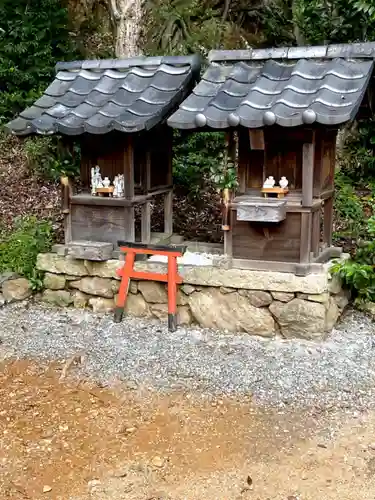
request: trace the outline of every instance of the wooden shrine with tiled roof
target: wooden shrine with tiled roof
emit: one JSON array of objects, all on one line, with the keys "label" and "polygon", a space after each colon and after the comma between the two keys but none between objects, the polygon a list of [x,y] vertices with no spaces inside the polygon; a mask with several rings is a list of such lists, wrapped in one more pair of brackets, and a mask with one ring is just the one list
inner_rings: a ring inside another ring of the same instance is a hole
[{"label": "wooden shrine with tiled roof", "polygon": [[[151,242],[150,204],[156,195],[163,195],[165,199],[165,226],[163,238],[172,234],[172,131],[166,124],[166,120],[188,94],[199,76],[200,60],[197,56],[177,57],[144,57],[116,60],[90,60],[57,64],[55,79],[36,102],[8,124],[8,128],[17,136],[58,134],[79,139],[81,146],[81,183],[84,191],[76,193],[64,179],[63,209],[65,216],[65,242],[74,256],[78,250],[83,258],[95,254],[95,243],[108,243],[106,250],[112,246],[116,249],[118,240]],[[141,207],[141,234],[135,234],[135,206]],[[84,248],[77,249],[76,242],[85,242]],[[98,182],[93,188],[93,172]],[[93,242],[93,248],[88,248],[88,242]],[[118,183],[116,188],[113,183],[116,178]]]},{"label": "wooden shrine with tiled roof", "polygon": [[[229,153],[238,168],[238,187],[229,204],[230,222],[225,233],[225,251],[234,267],[267,270],[291,271],[300,274],[312,272],[322,263],[339,254],[340,250],[332,247],[333,205],[336,138],[339,127],[371,110],[371,83],[374,71],[375,42],[326,46],[224,51],[210,51],[209,65],[201,80],[168,121],[171,127],[188,130],[227,130]],[[288,189],[265,188],[269,182],[278,184],[283,176],[288,180]],[[276,191],[282,191],[282,198],[278,197]]]}]

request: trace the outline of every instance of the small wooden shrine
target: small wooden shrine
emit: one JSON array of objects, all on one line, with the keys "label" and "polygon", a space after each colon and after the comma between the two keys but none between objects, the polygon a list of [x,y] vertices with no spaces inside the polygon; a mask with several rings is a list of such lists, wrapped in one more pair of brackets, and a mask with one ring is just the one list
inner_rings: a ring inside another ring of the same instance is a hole
[{"label": "small wooden shrine", "polygon": [[[63,211],[65,215],[65,244],[73,249],[71,254],[75,255],[81,241],[84,247],[79,250],[80,256],[90,258],[89,241],[101,248],[100,242],[109,244],[116,248],[118,240],[150,242],[151,238],[150,205],[155,196],[163,194],[165,211],[164,238],[172,235],[172,131],[165,123],[166,119],[186,96],[199,75],[200,61],[196,56],[188,57],[144,57],[116,60],[91,60],[79,62],[58,63],[56,78],[41,97],[7,126],[17,136],[61,134],[67,139],[78,138],[81,146],[81,159],[80,190],[75,189],[66,178],[62,178],[63,188]],[[135,211],[138,206],[141,214],[141,232],[137,235],[135,229]]]},{"label": "small wooden shrine", "polygon": [[286,271],[302,274],[314,271],[322,263],[339,254],[340,250],[332,247],[334,178],[337,133],[340,126],[371,109],[371,97],[368,91],[374,68],[375,43],[313,47],[223,51],[211,51],[209,58],[210,64],[198,85],[167,122],[171,127],[194,130],[227,130],[229,154],[238,168],[238,189],[231,197],[229,230],[224,233],[226,253],[234,267]]}]

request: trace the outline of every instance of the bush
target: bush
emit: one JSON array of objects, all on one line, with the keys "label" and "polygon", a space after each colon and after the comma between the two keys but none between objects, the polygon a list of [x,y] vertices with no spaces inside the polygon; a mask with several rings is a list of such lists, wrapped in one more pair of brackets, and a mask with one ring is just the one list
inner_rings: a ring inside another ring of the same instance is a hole
[{"label": "bush", "polygon": [[25,277],[30,280],[33,288],[37,289],[41,287],[41,274],[35,269],[37,256],[40,253],[49,251],[52,244],[52,224],[48,221],[39,220],[35,217],[24,217],[17,220],[15,224],[15,230],[9,234],[2,234],[0,246],[0,272],[9,271],[15,272]]},{"label": "bush", "polygon": [[80,148],[78,144],[74,146],[73,151],[70,151],[68,147],[64,145],[58,137],[53,136],[51,137],[33,137],[26,140],[24,145],[29,167],[32,173],[45,180],[57,181],[61,175],[66,175],[73,178],[79,175],[80,169]]},{"label": "bush", "polygon": [[369,120],[358,123],[357,127],[348,134],[340,160],[340,171],[355,185],[373,184],[375,177],[375,120]]},{"label": "bush", "polygon": [[177,188],[185,194],[193,198],[198,198],[201,191],[208,183],[211,184],[212,171],[218,171],[225,147],[225,138],[223,133],[217,132],[206,132],[191,134],[184,134],[177,131],[174,138],[174,149],[175,153],[173,161],[173,166],[174,182]]},{"label": "bush", "polygon": [[367,232],[372,241],[360,241],[357,249],[352,259],[334,264],[331,270],[332,274],[337,274],[342,280],[344,285],[351,291],[357,304],[360,304],[367,301],[375,301],[375,295],[375,216],[371,216],[367,222]]},{"label": "bush", "polygon": [[36,99],[50,82],[54,71],[54,66],[58,60],[70,59],[76,56],[69,37],[68,18],[68,13],[61,0],[1,0],[0,6],[0,122],[10,119]]},{"label": "bush", "polygon": [[336,219],[336,226],[341,236],[349,236],[355,239],[366,232],[365,215],[361,200],[353,188],[351,179],[339,172],[335,176],[335,193],[334,204]]}]

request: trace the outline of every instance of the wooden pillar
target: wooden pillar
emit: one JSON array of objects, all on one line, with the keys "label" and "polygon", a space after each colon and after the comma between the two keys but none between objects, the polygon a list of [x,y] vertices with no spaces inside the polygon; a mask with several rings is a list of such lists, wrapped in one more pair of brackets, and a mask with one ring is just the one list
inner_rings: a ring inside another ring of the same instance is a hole
[{"label": "wooden pillar", "polygon": [[226,143],[228,150],[228,157],[229,161],[233,162],[234,166],[236,166],[237,152],[237,147],[235,131],[231,130],[227,132]]},{"label": "wooden pillar", "polygon": [[306,263],[310,262],[311,240],[311,236],[312,216],[312,212],[301,212],[301,221],[300,244],[300,263]]},{"label": "wooden pillar", "polygon": [[[164,233],[169,236],[173,234],[173,191],[172,189],[164,196]],[[168,164],[167,181],[167,185],[173,185],[173,153],[172,149],[173,143],[173,132],[172,128],[168,134],[167,149],[168,147]]]},{"label": "wooden pillar", "polygon": [[[141,243],[147,244],[151,242],[151,201],[147,201],[142,205],[141,214]],[[151,185],[151,151],[147,150],[145,155],[146,163],[145,162],[144,181],[144,188],[147,195],[150,191]]]},{"label": "wooden pillar", "polygon": [[89,144],[89,140],[87,137],[81,139],[81,156],[80,173],[80,177],[84,190],[91,192],[91,167],[95,165],[92,160],[92,151]]},{"label": "wooden pillar", "polygon": [[324,242],[328,247],[332,246],[332,242],[333,220],[333,197],[329,198],[324,201],[324,220],[323,224]]},{"label": "wooden pillar", "polygon": [[149,149],[146,153],[146,159],[145,178],[145,185],[146,193],[148,193],[151,188],[151,152]]},{"label": "wooden pillar", "polygon": [[142,205],[141,226],[141,242],[145,244],[146,244],[150,243],[151,239],[151,205],[149,201],[148,201]]},{"label": "wooden pillar", "polygon": [[164,233],[169,236],[173,234],[173,191],[171,190],[165,195],[164,200]]},{"label": "wooden pillar", "polygon": [[72,233],[71,210],[71,206],[70,201],[72,194],[72,189],[70,181],[67,176],[62,176],[60,180],[61,180],[61,202],[62,212],[64,215],[64,238],[65,244],[69,244],[72,239]]},{"label": "wooden pillar", "polygon": [[235,216],[236,212],[232,210],[230,210],[229,214],[230,228],[228,231],[224,231],[224,253],[227,257],[232,258],[233,254],[233,225],[235,221]]},{"label": "wooden pillar", "polygon": [[314,162],[315,152],[314,143],[304,143],[303,146],[302,171],[302,207],[311,207],[313,203],[313,186],[314,166]]},{"label": "wooden pillar", "polygon": [[[134,145],[133,138],[129,133],[126,138],[126,149],[124,155],[124,191],[125,199],[131,201],[134,199]],[[134,206],[132,205],[124,208],[124,214],[125,236],[126,241],[133,242],[135,241],[135,227]]]},{"label": "wooden pillar", "polygon": [[238,132],[238,194],[244,194],[249,186],[248,187],[249,166],[250,144],[249,134],[247,129],[239,129]]},{"label": "wooden pillar", "polygon": [[320,209],[313,212],[312,217],[312,233],[311,246],[311,250],[315,258],[319,254],[320,232]]}]

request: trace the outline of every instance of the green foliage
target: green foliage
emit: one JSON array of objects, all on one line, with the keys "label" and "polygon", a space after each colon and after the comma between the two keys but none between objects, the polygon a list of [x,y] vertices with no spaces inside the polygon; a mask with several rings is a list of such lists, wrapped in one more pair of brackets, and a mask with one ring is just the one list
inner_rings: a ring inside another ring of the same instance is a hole
[{"label": "green foliage", "polygon": [[25,217],[16,221],[15,226],[15,230],[9,234],[3,234],[1,238],[0,249],[0,272],[9,271],[16,272],[30,280],[34,289],[38,289],[41,285],[41,276],[35,268],[38,253],[49,251],[52,243],[52,224],[48,221],[39,220],[35,217]]},{"label": "green foliage", "polygon": [[283,0],[273,0],[264,3],[262,21],[262,31],[263,31],[266,44],[270,46],[289,46],[295,44],[295,29],[293,19],[292,5],[291,2]]},{"label": "green foliage", "polygon": [[371,302],[375,300],[375,275],[374,268],[371,266],[350,260],[345,262],[339,262],[334,264],[331,269],[331,273],[338,275],[341,279],[345,287],[349,289],[355,298],[355,303],[360,304],[364,302],[371,301]]},{"label": "green foliage", "polygon": [[363,38],[361,22],[362,20],[362,14],[347,0],[297,0],[297,6],[294,13],[294,19],[295,23],[299,28],[305,40],[312,44],[316,44],[332,42],[336,43],[352,41]]},{"label": "green foliage", "polygon": [[365,231],[365,216],[362,203],[359,197],[356,193],[352,185],[351,180],[340,172],[337,172],[335,179],[335,186],[336,184],[334,203],[336,218],[341,223],[340,231],[341,235],[348,235],[353,238],[357,238]]},{"label": "green foliage", "polygon": [[348,134],[340,160],[340,169],[351,181],[355,185],[361,185],[370,183],[374,181],[375,177],[375,120],[368,120],[361,122]]},{"label": "green foliage", "polygon": [[[159,53],[183,53],[181,54],[196,52],[202,44],[211,46],[215,45],[216,39],[219,34],[220,29],[214,20],[217,16],[215,12],[212,8],[208,8],[207,3],[201,0],[180,0],[154,1],[150,0],[148,3],[148,9],[152,16],[152,21],[149,26],[148,39],[147,47],[149,51]],[[202,29],[195,30],[194,28],[199,18]]]},{"label": "green foliage", "polygon": [[271,0],[264,2],[263,29],[267,43],[273,45],[302,45],[311,44],[344,43],[358,41],[373,40],[375,36],[375,7],[372,0]]},{"label": "green foliage", "polygon": [[210,171],[211,173],[211,179],[214,185],[218,190],[222,190],[226,188],[231,190],[235,189],[238,185],[237,176],[237,171],[233,162],[228,162],[224,159],[219,163],[219,167],[211,167]]},{"label": "green foliage", "polygon": [[148,0],[146,4],[145,47],[147,53],[154,54],[166,53],[175,54],[201,53],[206,54],[212,48],[242,48],[247,45],[249,40],[254,44],[255,40],[253,34],[260,22],[262,2],[259,0],[250,6],[246,0],[228,1],[228,8],[221,2],[213,0]]},{"label": "green foliage", "polygon": [[24,145],[27,158],[31,171],[39,177],[48,180],[57,181],[61,175],[66,175],[73,178],[79,175],[80,165],[80,150],[78,145],[74,145],[72,153],[61,141],[61,139],[55,136],[47,137],[33,137],[26,140]]},{"label": "green foliage", "polygon": [[209,132],[205,132],[192,134],[183,134],[176,131],[174,143],[174,156],[173,163],[174,183],[178,189],[193,198],[199,197],[199,193],[209,181],[213,171],[217,171],[220,167],[220,160],[224,152],[225,142],[224,134],[217,132],[213,133]]},{"label": "green foliage", "polygon": [[60,0],[1,0],[0,6],[0,122],[10,119],[16,114],[32,103],[41,93],[49,83],[53,74],[55,65],[58,60],[65,60],[74,56],[69,36],[67,11]]},{"label": "green foliage", "polygon": [[372,0],[353,0],[352,3],[354,7],[357,11],[361,13],[368,18],[370,22],[375,22],[375,6]]},{"label": "green foliage", "polygon": [[333,274],[337,274],[342,280],[345,286],[350,289],[354,296],[357,304],[360,304],[367,301],[375,301],[375,216],[371,216],[367,222],[367,234],[370,240],[363,240],[359,241],[358,247],[353,258],[344,262],[338,262],[334,264],[331,270]]}]

